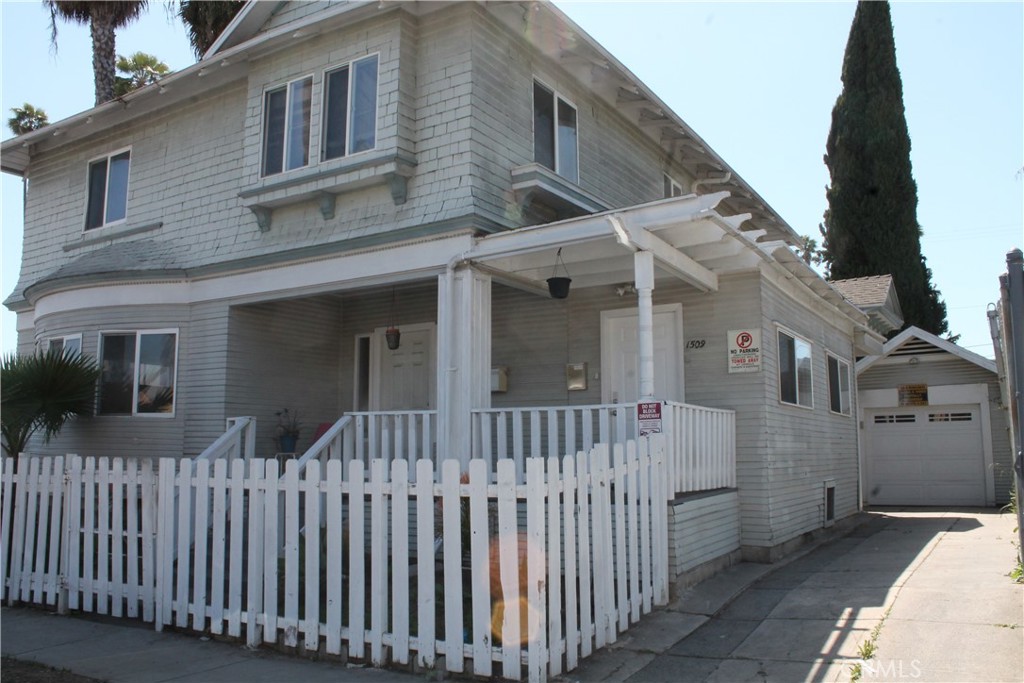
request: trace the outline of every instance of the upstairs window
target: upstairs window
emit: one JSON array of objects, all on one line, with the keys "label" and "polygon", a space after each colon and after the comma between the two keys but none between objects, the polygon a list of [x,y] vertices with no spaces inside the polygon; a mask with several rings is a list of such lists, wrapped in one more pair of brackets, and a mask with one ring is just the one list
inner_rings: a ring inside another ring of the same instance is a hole
[{"label": "upstairs window", "polygon": [[325,73],[325,84],[323,125],[322,160],[329,160],[373,149],[376,143],[378,64],[378,55],[372,55]]},{"label": "upstairs window", "polygon": [[142,332],[102,333],[100,340],[100,362],[101,372],[99,397],[97,413],[101,415],[133,415],[148,414],[172,416],[174,412],[174,404],[177,346],[177,335],[175,331],[148,331]]},{"label": "upstairs window", "polygon": [[850,363],[829,354],[827,358],[827,364],[830,406],[831,412],[844,415],[850,415],[851,410],[850,391]]},{"label": "upstairs window", "polygon": [[682,196],[683,193],[681,184],[669,175],[665,174],[663,176],[664,192],[664,198],[672,198]]},{"label": "upstairs window", "polygon": [[265,92],[263,106],[263,147],[262,176],[268,176],[306,166],[309,162],[310,126],[312,79],[311,75]]},{"label": "upstairs window", "polygon": [[534,126],[534,160],[570,181],[578,183],[578,145],[577,112],[575,107],[556,93],[535,80],[533,98]]},{"label": "upstairs window", "polygon": [[88,203],[85,229],[88,230],[120,222],[125,220],[128,191],[128,182],[130,162],[130,150],[124,150],[91,162],[89,166],[88,183]]},{"label": "upstairs window", "polygon": [[781,329],[778,332],[779,360],[778,370],[779,376],[780,400],[785,403],[809,408],[813,407],[811,364],[812,358],[811,344],[806,340]]}]

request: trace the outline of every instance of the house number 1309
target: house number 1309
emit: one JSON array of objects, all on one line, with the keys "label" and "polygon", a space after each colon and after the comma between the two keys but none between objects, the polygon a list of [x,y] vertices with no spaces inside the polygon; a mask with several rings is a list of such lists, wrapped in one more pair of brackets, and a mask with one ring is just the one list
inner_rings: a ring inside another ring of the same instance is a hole
[{"label": "house number 1309", "polygon": [[705,347],[706,341],[703,339],[690,339],[686,344],[686,349],[700,349]]}]

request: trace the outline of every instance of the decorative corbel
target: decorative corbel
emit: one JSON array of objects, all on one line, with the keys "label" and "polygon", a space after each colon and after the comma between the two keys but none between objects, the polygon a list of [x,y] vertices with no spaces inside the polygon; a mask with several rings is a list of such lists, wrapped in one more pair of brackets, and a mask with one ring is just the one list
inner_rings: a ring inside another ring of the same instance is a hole
[{"label": "decorative corbel", "polygon": [[397,173],[390,173],[388,176],[388,183],[392,198],[396,206],[406,203],[407,198],[407,178]]},{"label": "decorative corbel", "polygon": [[318,195],[318,200],[319,208],[324,220],[329,220],[335,218],[337,195],[329,192],[320,192]]},{"label": "decorative corbel", "polygon": [[249,206],[249,208],[256,217],[257,223],[261,232],[266,232],[270,230],[272,218],[272,210],[267,207],[256,205]]}]

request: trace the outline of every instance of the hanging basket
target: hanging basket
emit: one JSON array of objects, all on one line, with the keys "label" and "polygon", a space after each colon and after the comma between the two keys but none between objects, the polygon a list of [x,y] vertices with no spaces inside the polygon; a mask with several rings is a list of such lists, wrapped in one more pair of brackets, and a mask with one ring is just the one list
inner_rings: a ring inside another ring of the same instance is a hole
[{"label": "hanging basket", "polygon": [[400,330],[396,327],[388,327],[385,332],[385,336],[387,345],[390,350],[395,350],[399,348],[400,342]]},{"label": "hanging basket", "polygon": [[547,282],[550,296],[555,299],[563,299],[567,298],[570,288],[571,278],[565,277],[552,277],[547,279]]}]

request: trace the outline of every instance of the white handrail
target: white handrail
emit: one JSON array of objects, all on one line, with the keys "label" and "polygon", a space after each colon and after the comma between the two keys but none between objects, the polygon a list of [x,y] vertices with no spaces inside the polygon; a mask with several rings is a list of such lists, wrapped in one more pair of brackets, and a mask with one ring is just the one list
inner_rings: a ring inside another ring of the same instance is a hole
[{"label": "white handrail", "polygon": [[256,418],[251,416],[242,416],[226,418],[226,431],[199,455],[194,458],[193,462],[204,460],[214,461],[221,458],[242,457],[247,463],[253,458],[255,447],[255,436]]},{"label": "white handrail", "polygon": [[332,446],[336,454],[333,457],[340,457],[342,445],[342,437],[346,429],[352,422],[352,415],[344,415],[339,419],[314,443],[310,446],[304,454],[297,459],[298,466],[300,474],[304,469],[307,463],[314,459],[323,459],[326,466],[326,461],[332,458]]}]

